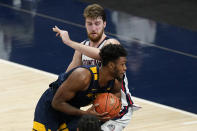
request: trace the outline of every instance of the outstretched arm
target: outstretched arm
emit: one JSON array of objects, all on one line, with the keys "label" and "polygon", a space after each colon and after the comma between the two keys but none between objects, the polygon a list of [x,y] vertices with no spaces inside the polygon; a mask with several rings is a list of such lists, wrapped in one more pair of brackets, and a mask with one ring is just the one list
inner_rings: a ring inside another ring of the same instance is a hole
[{"label": "outstretched arm", "polygon": [[[83,54],[94,59],[100,60],[100,56],[99,55],[100,49],[93,47],[92,47],[85,45],[79,43],[71,40],[67,31],[59,29],[56,25],[53,29],[54,32],[56,32],[56,36],[60,36],[62,39],[63,43],[78,51]],[[106,41],[105,44],[106,45],[110,43],[115,44],[120,44],[119,41],[118,41],[114,39],[110,39]]]},{"label": "outstretched arm", "polygon": [[96,48],[88,46],[82,44],[71,40],[67,31],[59,29],[56,25],[53,29],[54,32],[58,32],[56,34],[56,36],[60,36],[64,44],[65,44],[78,51],[83,54],[87,56],[92,56],[90,57],[96,59],[100,59],[99,56],[99,52],[100,50]]}]

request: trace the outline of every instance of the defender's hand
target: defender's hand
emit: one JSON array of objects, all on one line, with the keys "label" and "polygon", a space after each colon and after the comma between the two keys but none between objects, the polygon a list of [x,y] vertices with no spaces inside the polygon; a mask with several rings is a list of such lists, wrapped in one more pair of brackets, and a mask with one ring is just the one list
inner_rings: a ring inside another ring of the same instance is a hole
[{"label": "defender's hand", "polygon": [[69,44],[70,40],[71,42],[69,35],[67,31],[59,29],[57,26],[56,26],[51,29],[55,32],[56,32],[56,36],[60,36],[63,42],[63,43],[68,44]]}]

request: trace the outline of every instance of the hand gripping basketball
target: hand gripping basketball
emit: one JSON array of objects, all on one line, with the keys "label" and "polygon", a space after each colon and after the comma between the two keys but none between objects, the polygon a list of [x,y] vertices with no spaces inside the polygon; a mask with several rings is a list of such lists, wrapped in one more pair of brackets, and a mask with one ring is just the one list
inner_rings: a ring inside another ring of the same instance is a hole
[{"label": "hand gripping basketball", "polygon": [[95,106],[96,113],[97,111],[100,114],[107,112],[108,112],[106,116],[107,117],[109,117],[109,119],[113,119],[114,117],[118,116],[119,113],[121,108],[121,104],[120,99],[111,93],[101,93],[103,94],[99,94],[94,101],[94,105],[97,105],[98,103],[98,106]]}]

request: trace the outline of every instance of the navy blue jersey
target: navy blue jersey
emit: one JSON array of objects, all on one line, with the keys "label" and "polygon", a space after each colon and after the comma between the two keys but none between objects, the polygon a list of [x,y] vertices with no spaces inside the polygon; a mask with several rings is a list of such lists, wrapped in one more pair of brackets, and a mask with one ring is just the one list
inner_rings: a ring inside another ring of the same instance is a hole
[{"label": "navy blue jersey", "polygon": [[[78,107],[86,106],[92,102],[95,98],[98,93],[110,92],[113,87],[114,81],[114,80],[109,81],[107,85],[104,87],[100,87],[98,82],[99,72],[99,68],[96,66],[91,66],[83,65],[85,66],[80,66],[81,68],[85,68],[89,70],[91,72],[92,76],[90,84],[87,90],[83,91],[80,91],[76,93],[75,97],[68,101],[67,102],[73,106]],[[76,68],[75,68],[70,71],[66,73],[59,75],[58,80],[50,84],[50,87],[54,89],[54,91],[55,93],[58,88],[68,77]]]},{"label": "navy blue jersey", "polygon": [[[37,104],[34,116],[34,121],[33,130],[45,131],[46,130],[57,130],[61,125],[61,129],[63,128],[67,128],[71,131],[76,129],[78,119],[81,117],[77,116],[74,116],[64,113],[58,111],[54,109],[51,105],[51,103],[55,94],[57,90],[60,86],[69,76],[76,68],[74,68],[75,69],[70,70],[69,72],[60,74],[57,80],[49,85],[50,87],[44,93],[41,97]],[[114,80],[109,81],[107,85],[104,87],[100,87],[98,82],[99,78],[99,68],[96,66],[79,66],[81,67],[76,67],[79,68],[84,68],[88,69],[91,73],[91,81],[87,90],[77,92],[75,96],[71,100],[67,101],[69,104],[77,108],[81,108],[80,107],[89,105],[95,98],[97,94],[106,92],[110,92],[114,86]]]}]

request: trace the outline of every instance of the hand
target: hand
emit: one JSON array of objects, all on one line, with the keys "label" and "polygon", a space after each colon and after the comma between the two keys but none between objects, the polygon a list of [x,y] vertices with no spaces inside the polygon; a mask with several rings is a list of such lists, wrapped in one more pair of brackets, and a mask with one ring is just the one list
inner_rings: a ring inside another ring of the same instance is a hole
[{"label": "hand", "polygon": [[93,106],[89,108],[86,112],[89,114],[91,114],[97,116],[98,120],[99,118],[100,120],[105,122],[106,121],[110,119],[109,115],[108,117],[108,112],[105,112],[101,114],[100,115],[97,111],[96,113],[95,107],[99,106],[99,104],[94,104],[96,105],[91,105]]},{"label": "hand", "polygon": [[55,27],[52,28],[55,33],[56,31],[56,36],[60,36],[63,42],[64,43],[68,45],[70,42],[71,41],[69,35],[67,31],[59,29],[56,25]]}]

